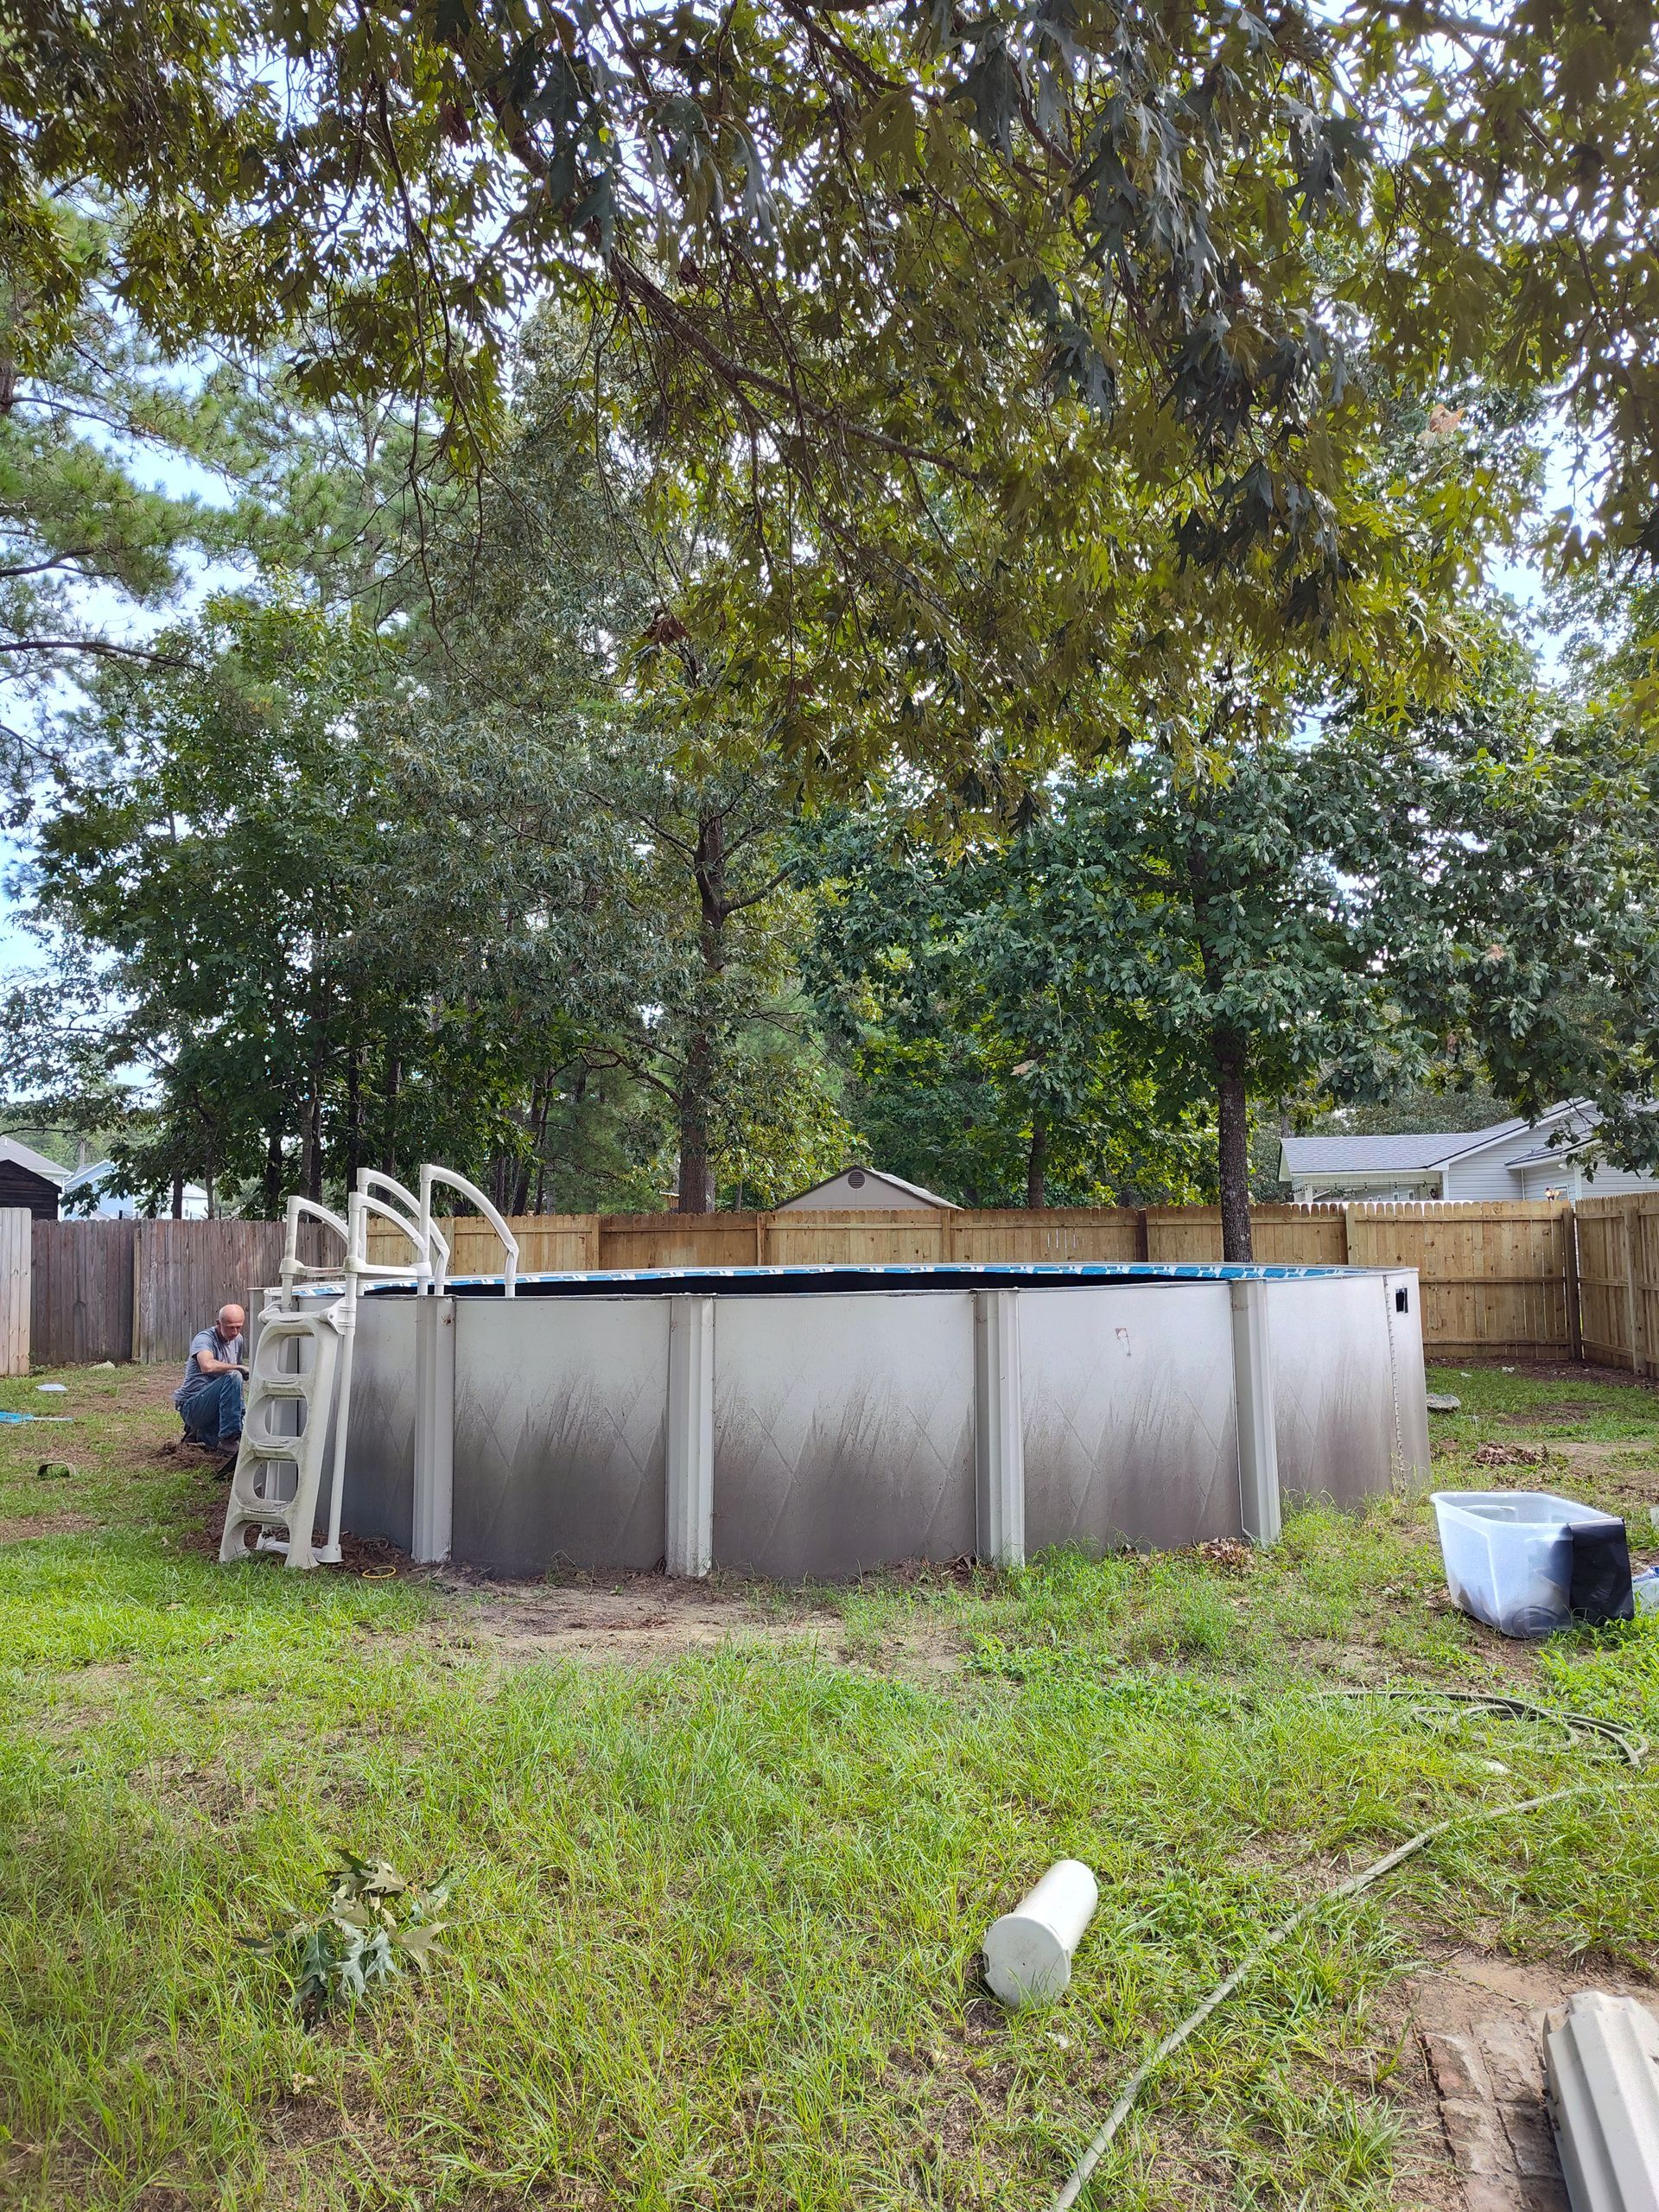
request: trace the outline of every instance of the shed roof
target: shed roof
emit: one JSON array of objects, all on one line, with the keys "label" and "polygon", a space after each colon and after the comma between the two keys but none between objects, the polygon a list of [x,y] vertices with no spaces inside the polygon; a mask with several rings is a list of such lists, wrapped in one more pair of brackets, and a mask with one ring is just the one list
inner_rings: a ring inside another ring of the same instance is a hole
[{"label": "shed roof", "polygon": [[870,1180],[892,1186],[934,1208],[954,1211],[960,1210],[954,1202],[893,1173],[875,1169],[862,1162],[854,1160],[835,1173],[795,1194],[776,1211],[785,1210],[831,1185],[855,1170],[860,1171]]},{"label": "shed roof", "polygon": [[66,1166],[39,1154],[15,1137],[0,1135],[0,1162],[9,1163],[61,1186],[70,1172]]}]

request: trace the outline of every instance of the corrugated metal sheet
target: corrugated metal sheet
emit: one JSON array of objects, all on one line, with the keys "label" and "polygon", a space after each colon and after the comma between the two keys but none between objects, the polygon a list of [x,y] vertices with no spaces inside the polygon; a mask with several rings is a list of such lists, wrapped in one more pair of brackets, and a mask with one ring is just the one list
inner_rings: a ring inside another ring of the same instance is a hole
[{"label": "corrugated metal sheet", "polygon": [[1545,2044],[1550,2113],[1573,2212],[1659,2212],[1659,2022],[1636,1999],[1592,1989],[1574,1994],[1563,2020],[1547,2034]]}]

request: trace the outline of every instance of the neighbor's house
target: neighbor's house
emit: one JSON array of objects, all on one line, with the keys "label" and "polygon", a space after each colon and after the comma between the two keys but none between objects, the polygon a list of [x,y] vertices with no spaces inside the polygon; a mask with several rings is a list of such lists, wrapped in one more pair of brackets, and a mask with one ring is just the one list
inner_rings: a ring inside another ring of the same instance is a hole
[{"label": "neighbor's house", "polygon": [[0,1208],[27,1210],[35,1219],[57,1220],[59,1213],[60,1193],[70,1170],[42,1156],[12,1136],[0,1136]]},{"label": "neighbor's house", "polygon": [[901,1178],[856,1164],[785,1202],[776,1211],[849,1209],[887,1210],[903,1209],[947,1211],[961,1210],[950,1201]]},{"label": "neighbor's house", "polygon": [[1611,1195],[1626,1192],[1659,1190],[1659,1178],[1616,1168],[1599,1158],[1596,1110],[1586,1102],[1573,1100],[1532,1122],[1518,1117],[1473,1132],[1366,1136],[1316,1135],[1281,1140],[1280,1176],[1297,1200],[1341,1199],[1487,1201]]},{"label": "neighbor's house", "polygon": [[[62,1185],[64,1211],[79,1217],[131,1219],[137,1216],[138,1208],[133,1198],[111,1192],[107,1187],[114,1173],[113,1164],[107,1160],[88,1165],[67,1175]],[[187,1184],[183,1186],[181,1218],[197,1220],[207,1218],[207,1191],[197,1185]]]}]

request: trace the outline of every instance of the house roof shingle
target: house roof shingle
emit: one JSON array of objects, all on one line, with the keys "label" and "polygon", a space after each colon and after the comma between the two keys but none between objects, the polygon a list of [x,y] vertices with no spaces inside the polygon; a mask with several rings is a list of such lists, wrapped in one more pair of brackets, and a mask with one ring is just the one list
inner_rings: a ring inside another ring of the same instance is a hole
[{"label": "house roof shingle", "polygon": [[1287,1174],[1426,1172],[1440,1166],[1457,1156],[1507,1137],[1526,1134],[1529,1125],[1524,1118],[1516,1117],[1478,1131],[1366,1135],[1287,1137],[1281,1141],[1284,1169]]}]

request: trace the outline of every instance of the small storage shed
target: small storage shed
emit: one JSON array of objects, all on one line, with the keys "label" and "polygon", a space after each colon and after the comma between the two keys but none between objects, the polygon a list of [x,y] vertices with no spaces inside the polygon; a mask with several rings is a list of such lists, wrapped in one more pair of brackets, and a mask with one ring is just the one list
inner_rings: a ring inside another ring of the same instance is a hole
[{"label": "small storage shed", "polygon": [[60,1186],[71,1171],[38,1154],[14,1137],[0,1135],[0,1209],[23,1209],[37,1219],[54,1221],[59,1217]]},{"label": "small storage shed", "polygon": [[959,1211],[953,1202],[901,1178],[856,1164],[786,1201],[774,1211],[823,1210],[888,1210],[903,1209]]}]

